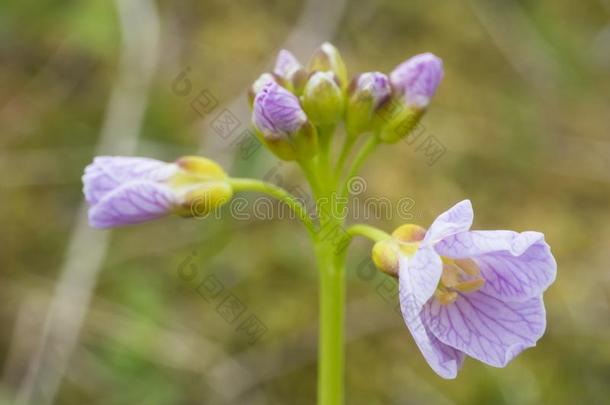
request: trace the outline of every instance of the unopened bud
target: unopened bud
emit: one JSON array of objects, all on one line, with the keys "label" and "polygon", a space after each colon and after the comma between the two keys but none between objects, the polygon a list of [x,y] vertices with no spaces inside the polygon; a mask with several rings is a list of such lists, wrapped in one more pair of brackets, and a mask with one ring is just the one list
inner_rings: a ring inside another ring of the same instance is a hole
[{"label": "unopened bud", "polygon": [[250,107],[252,107],[256,96],[265,86],[267,83],[274,82],[286,88],[290,88],[290,84],[284,78],[273,73],[262,73],[259,77],[250,87],[247,92],[248,100]]},{"label": "unopened bud", "polygon": [[274,74],[284,79],[285,83],[279,83],[285,85],[286,88],[292,91],[296,94],[300,94],[301,93],[307,78],[307,73],[303,67],[293,54],[286,50],[282,49],[278,54],[274,70]]},{"label": "unopened bud", "polygon": [[390,97],[391,93],[391,88],[387,76],[379,72],[368,72],[360,75],[353,79],[348,89],[348,100],[346,110],[346,126],[347,132],[351,137],[372,129],[373,115],[382,103]]},{"label": "unopened bud", "polygon": [[329,71],[335,74],[339,82],[340,87],[344,89],[347,87],[348,79],[346,66],[338,50],[333,45],[328,42],[324,42],[313,54],[308,65],[308,69],[310,72],[317,71],[325,72]]},{"label": "unopened bud", "polygon": [[398,94],[402,96],[406,105],[413,109],[423,110],[428,106],[443,76],[443,64],[441,59],[430,53],[424,53],[412,57],[395,68],[390,75],[391,82]]},{"label": "unopened bud", "polygon": [[260,91],[255,98],[253,112],[253,123],[257,130],[262,142],[274,153],[283,160],[309,159],[317,153],[317,134],[315,128],[311,125],[296,96],[274,82],[269,82]]},{"label": "unopened bud", "polygon": [[341,119],[344,109],[344,105],[343,94],[337,83],[334,73],[330,72],[315,72],[309,79],[304,89],[302,99],[303,103],[303,107],[308,116],[315,125],[334,125]]}]

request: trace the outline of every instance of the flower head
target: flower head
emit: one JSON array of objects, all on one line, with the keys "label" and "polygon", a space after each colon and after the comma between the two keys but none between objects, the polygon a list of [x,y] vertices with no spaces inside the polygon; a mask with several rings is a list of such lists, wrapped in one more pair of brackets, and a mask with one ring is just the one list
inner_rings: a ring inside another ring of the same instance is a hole
[{"label": "flower head", "polygon": [[442,60],[436,56],[430,53],[424,53],[412,57],[399,65],[391,72],[390,77],[391,82],[395,89],[402,95],[407,106],[420,109],[425,109],[428,105],[443,77],[443,67]]},{"label": "flower head", "polygon": [[[445,378],[455,378],[466,354],[491,366],[502,367],[526,348],[534,346],[544,332],[546,323],[542,294],[556,277],[556,263],[543,234],[537,232],[489,231],[470,231],[473,219],[471,202],[465,199],[438,217],[427,231],[410,225],[410,233],[400,228],[393,234],[398,263],[388,263],[386,270],[394,268],[399,279],[400,305],[405,322],[425,358],[436,373]],[[385,253],[384,258],[392,257]]]},{"label": "flower head", "polygon": [[86,167],[83,179],[85,198],[89,205],[89,221],[92,227],[107,228],[143,222],[159,218],[172,213],[184,216],[193,216],[203,214],[227,201],[232,196],[232,188],[225,182],[226,174],[217,164],[207,159],[198,157],[184,157],[173,163],[168,163],[143,157],[101,156],[95,158],[92,164]]}]

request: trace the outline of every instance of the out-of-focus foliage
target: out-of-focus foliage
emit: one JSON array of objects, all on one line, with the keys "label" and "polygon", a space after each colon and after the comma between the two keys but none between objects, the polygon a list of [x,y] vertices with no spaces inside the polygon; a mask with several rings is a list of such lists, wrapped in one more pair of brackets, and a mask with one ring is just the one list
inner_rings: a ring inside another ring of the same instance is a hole
[{"label": "out-of-focus foliage", "polygon": [[[447,150],[434,165],[428,165],[424,151],[406,142],[381,148],[365,168],[366,192],[358,197],[383,196],[393,201],[408,196],[415,201],[413,221],[426,227],[435,215],[465,197],[474,201],[476,228],[544,231],[559,264],[558,279],[546,295],[549,329],[537,348],[527,351],[505,369],[494,369],[468,359],[457,380],[443,381],[428,368],[395,310],[396,298],[388,298],[386,279],[365,269],[369,245],[361,241],[350,251],[348,295],[347,400],[349,404],[428,403],[564,404],[605,402],[610,394],[610,255],[610,138],[607,131],[610,106],[610,4],[606,1],[351,1],[336,23],[336,36],[330,39],[341,51],[351,72],[373,70],[388,71],[412,54],[430,50],[444,59],[446,75],[425,119],[423,137],[434,136]],[[173,218],[115,231],[86,318],[56,400],[61,404],[100,403],[230,403],[219,399],[238,391],[237,403],[311,404],[315,392],[316,368],[317,278],[307,235],[295,220],[232,220],[228,214],[225,219],[181,220]],[[114,2],[100,0],[60,2],[9,0],[0,4],[0,265],[2,394],[11,399],[25,378],[82,200],[80,178],[84,166],[91,161],[118,68],[121,36]],[[169,160],[186,153],[222,153],[233,175],[272,176],[270,169],[279,167],[271,155],[262,150],[243,160],[231,139],[221,139],[189,104],[190,100],[172,91],[172,81],[187,66],[195,90],[208,89],[220,104],[214,115],[245,95],[248,84],[270,65],[271,58],[291,33],[306,5],[296,1],[158,1],[161,23],[160,62],[149,93],[138,153]],[[216,311],[219,301],[207,302],[197,291],[198,283],[211,274],[246,307],[244,315],[255,314],[269,330],[254,344]],[[182,280],[177,269],[191,256],[198,272],[192,282]],[[405,220],[395,216],[367,220],[389,231]],[[297,186],[300,181],[286,162],[277,169],[287,184]],[[250,120],[247,113],[237,116],[244,124]]]}]

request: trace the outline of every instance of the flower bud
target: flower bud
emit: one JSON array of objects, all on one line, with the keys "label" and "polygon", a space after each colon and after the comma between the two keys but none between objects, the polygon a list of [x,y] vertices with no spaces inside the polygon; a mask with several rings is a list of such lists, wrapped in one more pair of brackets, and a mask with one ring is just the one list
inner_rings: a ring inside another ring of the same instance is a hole
[{"label": "flower bud", "polygon": [[329,72],[315,72],[309,79],[304,89],[302,99],[303,103],[303,107],[311,121],[316,125],[334,125],[340,120],[343,114],[344,105],[343,94],[336,81],[335,73]]},{"label": "flower bud", "polygon": [[258,93],[266,84],[270,82],[274,82],[286,88],[292,86],[284,78],[274,73],[267,73],[267,72],[260,75],[259,77],[250,87],[247,94],[250,107],[253,107],[254,99]]},{"label": "flower bud", "polygon": [[381,129],[379,137],[382,142],[393,143],[407,136],[417,125],[435,93],[443,75],[443,68],[441,59],[430,53],[424,53],[411,58],[396,67],[390,75],[390,79],[394,92],[393,97],[382,105],[377,114],[380,119]]},{"label": "flower bud", "polygon": [[253,118],[253,123],[257,130],[262,142],[274,153],[283,160],[309,159],[317,153],[317,134],[300,105],[299,100],[290,92],[274,82],[268,82],[256,96],[254,101]]},{"label": "flower bud", "polygon": [[424,53],[412,57],[395,68],[390,75],[390,80],[395,89],[403,98],[406,105],[411,108],[422,110],[427,107],[437,88],[443,76],[443,64],[441,59],[430,53]]},{"label": "flower bud", "polygon": [[355,77],[352,81],[348,89],[348,99],[346,111],[346,126],[347,132],[350,136],[354,136],[371,129],[371,124],[374,112],[378,109],[381,104],[391,96],[391,88],[387,76],[379,72],[368,72]]},{"label": "flower bud", "polygon": [[344,89],[347,85],[348,82],[347,71],[345,64],[338,50],[333,45],[328,42],[324,42],[313,54],[308,65],[308,69],[310,72],[317,71],[325,72],[330,71],[336,75],[340,87]]},{"label": "flower bud", "polygon": [[372,250],[372,259],[376,267],[381,271],[393,277],[398,277],[400,250],[397,242],[392,239],[386,239],[375,243]]},{"label": "flower bud", "polygon": [[278,54],[274,70],[274,74],[284,79],[287,85],[285,87],[293,91],[297,94],[301,93],[307,78],[307,73],[303,67],[292,53],[283,49]]}]

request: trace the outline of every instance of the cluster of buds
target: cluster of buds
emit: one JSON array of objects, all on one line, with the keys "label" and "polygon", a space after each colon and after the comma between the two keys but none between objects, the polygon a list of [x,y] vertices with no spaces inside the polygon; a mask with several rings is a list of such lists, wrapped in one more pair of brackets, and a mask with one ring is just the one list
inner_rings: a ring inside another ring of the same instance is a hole
[{"label": "cluster of buds", "polygon": [[329,43],[324,43],[314,53],[306,67],[301,64],[293,54],[286,50],[280,50],[272,73],[264,73],[251,85],[248,95],[253,111],[252,121],[260,139],[271,151],[283,160],[308,160],[317,154],[321,129],[334,128],[343,120],[348,137],[354,138],[368,131],[382,142],[392,143],[408,135],[425,111],[443,76],[442,60],[429,53],[414,56],[397,66],[388,76],[380,72],[368,72],[360,74],[349,81],[346,66],[338,50]]}]

